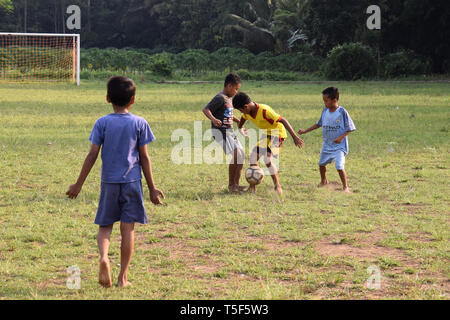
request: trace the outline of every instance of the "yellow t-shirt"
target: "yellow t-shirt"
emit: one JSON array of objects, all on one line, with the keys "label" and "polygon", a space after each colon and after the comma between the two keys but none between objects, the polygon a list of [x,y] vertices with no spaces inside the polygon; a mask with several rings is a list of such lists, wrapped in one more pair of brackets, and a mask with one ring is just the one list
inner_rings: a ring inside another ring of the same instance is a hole
[{"label": "yellow t-shirt", "polygon": [[[257,104],[257,113],[254,119],[251,115],[243,114],[242,119],[249,120],[255,124],[259,128],[267,131],[267,136],[277,136],[283,139],[287,139],[287,134],[284,125],[280,122],[281,116],[274,111],[270,106],[262,104]],[[273,130],[279,130],[277,131]]]}]

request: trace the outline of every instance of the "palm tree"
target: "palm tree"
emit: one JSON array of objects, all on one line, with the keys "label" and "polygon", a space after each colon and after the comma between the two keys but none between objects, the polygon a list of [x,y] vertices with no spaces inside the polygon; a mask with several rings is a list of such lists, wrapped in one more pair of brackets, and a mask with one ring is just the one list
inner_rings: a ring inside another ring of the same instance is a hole
[{"label": "palm tree", "polygon": [[266,51],[273,51],[275,44],[275,39],[273,34],[270,30],[271,26],[273,13],[275,8],[274,1],[270,0],[251,0],[244,3],[244,8],[242,16],[235,14],[226,14],[224,20],[223,34],[228,43],[244,47],[255,53]]},{"label": "palm tree", "polygon": [[280,49],[284,54],[291,50],[297,41],[307,41],[308,39],[302,30],[302,18],[307,0],[278,0],[277,7],[274,14],[273,31]]}]

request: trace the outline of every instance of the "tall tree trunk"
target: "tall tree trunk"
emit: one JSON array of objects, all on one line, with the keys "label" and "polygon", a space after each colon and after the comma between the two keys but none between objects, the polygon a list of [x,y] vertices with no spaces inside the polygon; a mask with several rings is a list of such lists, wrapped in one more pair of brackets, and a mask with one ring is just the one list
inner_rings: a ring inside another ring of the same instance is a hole
[{"label": "tall tree trunk", "polygon": [[64,35],[65,33],[65,29],[66,31],[65,24],[65,7],[64,2],[65,1],[61,0],[61,11],[62,27],[62,31]]},{"label": "tall tree trunk", "polygon": [[24,31],[26,34],[27,30],[27,23],[28,9],[27,0],[25,0],[24,3]]},{"label": "tall tree trunk", "polygon": [[57,0],[54,0],[54,29],[55,27],[54,32],[57,33],[58,33],[58,15]]},{"label": "tall tree trunk", "polygon": [[88,0],[87,7],[88,5],[88,22],[87,27],[89,33],[91,30],[91,0]]}]

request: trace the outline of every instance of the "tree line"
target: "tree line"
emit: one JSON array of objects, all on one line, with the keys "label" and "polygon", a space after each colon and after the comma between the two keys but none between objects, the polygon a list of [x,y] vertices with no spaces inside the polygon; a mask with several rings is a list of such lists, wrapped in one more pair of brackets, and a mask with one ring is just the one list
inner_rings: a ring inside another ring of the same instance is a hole
[{"label": "tree line", "polygon": [[[65,11],[69,5],[79,5],[82,12],[82,44],[84,48],[145,48],[157,53],[163,51],[177,53],[190,49],[201,49],[214,52],[223,47],[244,48],[255,54],[270,52],[274,54],[303,53],[325,58],[337,45],[359,42],[371,48],[376,59],[402,51],[428,62],[432,72],[450,72],[450,42],[448,38],[450,31],[450,4],[448,0],[255,0],[248,1],[238,0],[23,0],[0,0],[0,31],[15,32],[42,32],[69,33],[64,24],[68,16]],[[381,30],[369,30],[366,25],[368,7],[375,4],[381,8]]]}]

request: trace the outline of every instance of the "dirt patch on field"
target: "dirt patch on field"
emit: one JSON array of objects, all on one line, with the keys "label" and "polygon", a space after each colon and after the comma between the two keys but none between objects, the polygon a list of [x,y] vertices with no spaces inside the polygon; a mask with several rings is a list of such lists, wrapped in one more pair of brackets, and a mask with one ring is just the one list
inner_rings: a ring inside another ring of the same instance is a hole
[{"label": "dirt patch on field", "polygon": [[[408,295],[412,291],[421,292],[430,291],[439,291],[443,297],[448,297],[450,293],[450,280],[443,274],[423,269],[423,262],[419,259],[415,259],[402,250],[378,245],[388,235],[381,232],[373,232],[375,233],[362,234],[353,239],[348,243],[334,239],[324,239],[317,241],[314,245],[315,250],[323,256],[340,257],[351,257],[363,263],[369,263],[373,266],[378,267],[381,275],[381,289],[373,290],[369,290],[365,282],[354,284],[346,280],[334,288],[323,287],[313,293],[314,298],[320,299],[334,297],[340,299],[347,297],[366,299],[382,299],[386,297],[400,297],[403,292]],[[367,279],[371,275],[367,273]]]},{"label": "dirt patch on field", "polygon": [[248,245],[252,245],[252,244],[261,246],[263,250],[268,251],[272,251],[276,252],[280,250],[289,249],[300,247],[302,247],[306,244],[296,241],[290,241],[284,240],[278,237],[272,236],[256,237],[258,236],[247,236],[241,240],[243,243],[247,243]]},{"label": "dirt patch on field", "polygon": [[359,261],[370,262],[375,262],[382,258],[388,258],[400,262],[403,267],[420,267],[420,262],[413,259],[405,254],[403,250],[377,245],[388,236],[387,235],[377,231],[378,232],[360,234],[349,240],[344,237],[339,237],[332,239],[323,239],[315,243],[314,246],[317,252],[325,256],[344,257],[352,257]]},{"label": "dirt patch on field", "polygon": [[316,249],[320,254],[328,256],[349,256],[359,260],[376,260],[380,257],[387,256],[396,256],[396,257],[400,255],[396,249],[393,249],[375,246],[361,247],[354,247],[350,245],[335,243],[331,242],[327,240],[323,240],[315,244]]},{"label": "dirt patch on field", "polygon": [[160,235],[161,241],[158,242],[148,243],[145,238],[141,238],[139,241],[143,247],[144,251],[155,249],[162,249],[169,255],[164,259],[182,264],[189,270],[193,277],[208,274],[215,274],[222,266],[206,254],[202,253],[202,244],[208,240],[195,240],[195,242],[176,238],[166,238],[162,235]]}]

